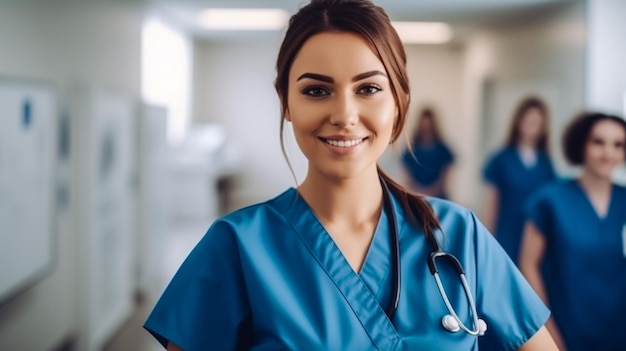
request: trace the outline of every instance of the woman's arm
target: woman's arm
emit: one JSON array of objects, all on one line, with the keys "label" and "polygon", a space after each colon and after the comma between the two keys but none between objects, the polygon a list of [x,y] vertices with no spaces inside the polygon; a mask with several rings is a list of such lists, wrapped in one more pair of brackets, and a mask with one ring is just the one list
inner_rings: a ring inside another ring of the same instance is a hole
[{"label": "woman's arm", "polygon": [[549,331],[543,326],[524,344],[517,351],[553,351],[559,350]]},{"label": "woman's arm", "polygon": [[436,182],[433,187],[433,192],[437,194],[446,194],[447,196],[451,195],[448,192],[448,187],[449,179],[448,181],[451,166],[447,165],[449,166],[444,167],[440,173],[439,179]]},{"label": "woman's arm", "polygon": [[[520,269],[523,274],[541,299],[548,305],[548,298],[547,294],[541,273],[541,266],[545,253],[546,244],[545,237],[530,220],[525,226],[520,255]],[[546,324],[560,350],[565,350],[565,345],[554,321],[551,317]]]},{"label": "woman's arm", "polygon": [[486,185],[485,203],[483,213],[483,222],[486,228],[494,235],[496,235],[495,231],[496,223],[496,219],[498,214],[499,202],[499,191],[495,186],[491,184]]}]

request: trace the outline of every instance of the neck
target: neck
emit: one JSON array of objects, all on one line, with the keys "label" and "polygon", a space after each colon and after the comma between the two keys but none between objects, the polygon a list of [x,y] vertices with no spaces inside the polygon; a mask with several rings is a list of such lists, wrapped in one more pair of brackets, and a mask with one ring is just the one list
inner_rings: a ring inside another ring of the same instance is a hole
[{"label": "neck", "polygon": [[323,223],[339,223],[356,225],[369,221],[377,221],[382,207],[382,188],[377,172],[367,172],[368,174],[355,178],[338,180],[319,175],[309,173],[304,181],[298,188],[299,192]]},{"label": "neck", "polygon": [[598,194],[603,193],[610,193],[612,186],[612,182],[611,178],[597,175],[584,169],[581,175],[578,179],[579,184],[589,193],[594,193]]},{"label": "neck", "polygon": [[527,139],[521,138],[518,143],[518,148],[523,149],[527,149],[536,150],[538,146],[537,143],[537,141],[533,139]]},{"label": "neck", "polygon": [[422,136],[420,142],[425,145],[430,145],[435,143],[436,139],[433,135],[426,134]]}]

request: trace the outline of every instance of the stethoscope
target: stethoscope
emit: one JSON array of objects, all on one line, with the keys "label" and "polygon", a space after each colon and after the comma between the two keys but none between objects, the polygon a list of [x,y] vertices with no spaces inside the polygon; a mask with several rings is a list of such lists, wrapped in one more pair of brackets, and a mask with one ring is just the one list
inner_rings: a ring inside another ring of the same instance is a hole
[{"label": "stethoscope", "polygon": [[[473,296],[471,292],[462,266],[455,256],[442,250],[437,240],[434,235],[428,240],[435,250],[430,253],[428,260],[428,267],[436,282],[437,287],[449,313],[442,317],[442,326],[448,331],[454,333],[462,330],[470,335],[476,336],[480,336],[484,335],[487,329],[487,325],[484,320],[478,318]],[[438,258],[443,258],[452,264],[460,279],[469,304],[472,320],[472,329],[468,328],[460,319],[456,313],[450,302],[440,279],[436,262]],[[385,210],[388,214],[390,225],[391,239],[393,243],[392,252],[392,259],[394,266],[392,299],[387,310],[387,315],[390,320],[396,312],[400,300],[401,278],[400,246],[397,228],[397,223],[395,214],[388,187],[385,181],[381,178],[381,182],[383,189],[383,198]]]}]

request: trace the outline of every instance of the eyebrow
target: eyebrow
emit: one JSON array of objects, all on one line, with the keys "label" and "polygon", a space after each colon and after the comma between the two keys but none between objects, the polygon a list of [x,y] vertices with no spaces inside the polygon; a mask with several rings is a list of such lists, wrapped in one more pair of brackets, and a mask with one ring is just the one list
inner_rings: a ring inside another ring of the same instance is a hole
[{"label": "eyebrow", "polygon": [[[332,77],[320,74],[314,73],[304,73],[298,77],[296,81],[299,81],[306,78],[322,81],[330,83],[334,83],[334,79]],[[380,75],[386,77],[388,76],[383,72],[378,70],[374,70],[359,74],[355,76],[351,79],[352,82],[356,82],[373,76]]]}]

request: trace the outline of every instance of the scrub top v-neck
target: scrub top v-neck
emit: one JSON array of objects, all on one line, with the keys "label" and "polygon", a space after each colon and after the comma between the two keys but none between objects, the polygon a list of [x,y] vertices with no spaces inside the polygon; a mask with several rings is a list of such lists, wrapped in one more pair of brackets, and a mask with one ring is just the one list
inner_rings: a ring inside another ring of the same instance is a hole
[{"label": "scrub top v-neck", "polygon": [[621,350],[626,344],[620,330],[626,330],[626,254],[624,250],[626,223],[626,188],[614,184],[606,216],[600,216],[577,181],[570,180],[549,185],[543,188],[528,201],[527,211],[529,218],[546,238],[544,280],[548,291],[549,301],[557,323],[570,351],[595,349],[602,350]]}]

